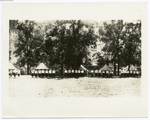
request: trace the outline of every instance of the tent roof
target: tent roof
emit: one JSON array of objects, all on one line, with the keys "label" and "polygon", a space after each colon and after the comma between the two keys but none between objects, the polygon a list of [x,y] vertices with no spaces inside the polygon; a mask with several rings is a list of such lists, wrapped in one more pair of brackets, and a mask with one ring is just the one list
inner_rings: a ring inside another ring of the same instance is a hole
[{"label": "tent roof", "polygon": [[99,70],[105,70],[106,72],[106,70],[110,71],[111,70],[106,64]]},{"label": "tent roof", "polygon": [[9,61],[9,69],[16,69],[18,68],[14,67]]},{"label": "tent roof", "polygon": [[44,63],[40,63],[35,69],[49,69]]},{"label": "tent roof", "polygon": [[89,71],[82,65],[81,64],[79,69],[85,71]]},{"label": "tent roof", "polygon": [[[134,65],[130,65],[130,70],[132,71],[133,70],[137,70],[137,69]],[[128,71],[129,66],[127,66],[126,68]]]},{"label": "tent roof", "polygon": [[137,68],[135,66],[131,65],[130,68],[130,70],[137,70]]}]

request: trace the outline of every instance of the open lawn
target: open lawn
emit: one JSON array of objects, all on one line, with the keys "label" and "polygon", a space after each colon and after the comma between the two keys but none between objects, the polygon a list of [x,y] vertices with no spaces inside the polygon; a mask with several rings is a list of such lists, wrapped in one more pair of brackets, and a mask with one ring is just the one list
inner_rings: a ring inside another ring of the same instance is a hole
[{"label": "open lawn", "polygon": [[25,75],[18,78],[9,78],[9,95],[12,97],[111,97],[130,96],[137,97],[135,96],[140,96],[141,92],[141,78],[94,78],[82,77],[77,79],[75,78],[60,79],[54,78],[49,79],[43,78],[33,78],[30,76],[25,76]]}]

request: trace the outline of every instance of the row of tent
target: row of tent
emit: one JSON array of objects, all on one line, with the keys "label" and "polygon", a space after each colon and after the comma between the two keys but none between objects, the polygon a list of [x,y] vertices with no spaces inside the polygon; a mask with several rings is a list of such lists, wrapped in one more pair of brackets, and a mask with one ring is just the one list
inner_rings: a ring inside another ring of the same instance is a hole
[{"label": "row of tent", "polygon": [[[84,76],[97,77],[112,77],[113,75],[113,69],[108,66],[105,64],[101,69],[91,70],[86,69],[82,64],[78,70],[71,69],[65,70],[64,71],[64,77],[80,77]],[[44,63],[40,63],[37,67],[32,70],[31,73],[32,77],[54,77],[58,75],[59,77],[59,74],[57,70],[53,69],[49,69]],[[130,64],[130,69],[129,71],[129,66],[125,67],[122,67],[122,69],[120,69],[119,73],[120,73],[119,75],[123,77],[133,77],[140,76],[141,73],[138,70],[135,66],[131,65]],[[20,70],[19,70],[16,68],[10,63],[9,66],[9,75],[12,76],[20,76]]]},{"label": "row of tent", "polygon": [[[105,64],[101,69],[97,70],[92,70],[89,72],[91,77],[95,76],[94,77],[96,76],[101,77],[112,77],[114,74],[114,70],[115,69],[111,68]],[[129,70],[129,66],[123,67],[122,68],[121,70],[120,68],[119,75],[119,76],[124,77],[138,77],[142,74],[140,72],[135,66],[131,65]]]},{"label": "row of tent", "polygon": [[[50,69],[44,64],[43,63],[39,64],[36,68],[34,68],[31,72],[32,77],[55,77],[60,75],[59,71],[58,71],[54,69]],[[76,70],[71,69],[67,70],[64,70],[64,77],[79,77],[84,76],[86,71],[87,71],[86,68],[81,65],[80,69]]]},{"label": "row of tent", "polygon": [[[122,70],[121,68],[119,72],[120,74],[124,73],[128,73],[139,74],[140,72],[135,66],[131,65],[129,70],[129,66],[123,67],[122,66]],[[109,67],[105,64],[101,69],[97,70],[91,70],[92,74],[93,72],[98,73],[112,73],[112,75],[114,70]]]},{"label": "row of tent", "polygon": [[[101,69],[91,70],[86,69],[82,64],[78,70],[71,69],[65,70],[64,71],[64,77],[78,77],[76,76],[80,77],[83,76],[100,77],[112,77],[113,75],[113,69],[109,67],[105,64]],[[49,68],[42,63],[40,64],[35,69],[31,71],[32,76],[34,77],[38,77],[38,75],[42,77],[53,77],[58,74],[56,70],[49,69]],[[129,66],[125,67],[122,67],[122,69],[120,69],[119,73],[120,73],[119,75],[123,77],[136,77],[140,76],[141,73],[138,70],[135,66],[131,65],[130,64],[130,69],[129,71]]]}]

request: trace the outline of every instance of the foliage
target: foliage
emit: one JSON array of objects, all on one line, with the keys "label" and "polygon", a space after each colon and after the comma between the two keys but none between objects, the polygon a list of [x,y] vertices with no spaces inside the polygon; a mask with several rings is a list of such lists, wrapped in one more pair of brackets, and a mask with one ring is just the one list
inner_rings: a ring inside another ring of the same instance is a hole
[{"label": "foliage", "polygon": [[97,60],[99,68],[100,68],[106,64],[108,64],[108,63],[107,59],[103,59],[105,58],[100,54],[102,53],[98,52],[94,55],[96,55]]},{"label": "foliage", "polygon": [[118,63],[118,75],[119,73],[120,65],[126,65],[135,64],[140,65],[141,56],[140,58],[141,50],[140,48],[141,44],[141,39],[140,41],[141,35],[141,23],[125,23],[121,20],[116,21],[114,20],[113,20],[109,22],[108,21],[103,23],[103,26],[100,26],[99,32],[101,41],[105,42],[106,43],[104,48],[102,49],[108,54],[110,54],[109,58],[112,58],[112,60],[114,63],[114,74],[116,71],[116,63]]},{"label": "foliage", "polygon": [[[29,71],[36,66],[41,62],[45,63],[48,67],[52,67],[59,68],[62,72],[64,68],[68,69],[72,68],[73,69],[78,69],[81,64],[83,64],[87,66],[92,64],[89,59],[90,50],[88,48],[91,46],[96,46],[97,39],[105,43],[104,49],[102,49],[105,54],[102,54],[102,51],[96,53],[96,58],[98,61],[98,66],[100,67],[110,62],[114,62],[114,74],[116,71],[116,63],[118,63],[118,72],[120,65],[124,66],[132,64],[141,65],[141,22],[131,23],[126,23],[121,20],[104,21],[102,25],[98,23],[93,24],[86,21],[76,20],[57,20],[41,22],[30,21],[28,20],[22,21],[14,20],[10,20],[10,31],[15,29],[19,30],[17,31],[18,36],[15,45],[15,49],[14,54],[18,59],[16,65],[22,69],[27,68],[27,72],[29,75]],[[99,26],[99,31],[97,34],[94,30]],[[10,41],[12,42],[10,36]]]},{"label": "foliage", "polygon": [[34,21],[30,21],[26,20],[27,21],[22,21],[18,23],[17,28],[19,30],[18,35],[18,40],[15,45],[16,49],[14,52],[15,56],[19,58],[17,62],[17,65],[20,67],[25,67],[26,65],[27,69],[27,74],[29,74],[30,68],[35,65],[37,65],[38,61],[38,55],[36,54],[38,49],[38,47],[39,49],[43,41],[43,40],[42,36],[39,34],[40,32],[41,31],[37,32],[38,30],[38,27],[37,29],[35,28],[36,24]]},{"label": "foliage", "polygon": [[[119,57],[120,59],[120,54],[122,47],[123,43],[122,40],[124,40],[125,31],[124,29],[124,25],[122,20],[118,20],[118,21],[113,20],[109,22],[105,22],[104,21],[103,26],[100,27],[99,32],[101,41],[105,42],[106,43],[104,49],[103,47],[103,51],[108,52],[111,56],[112,60],[113,58],[114,64],[114,75],[116,72],[116,61],[118,64],[118,70],[119,68],[119,64],[120,62]],[[119,70],[118,71],[119,73]]]},{"label": "foliage", "polygon": [[130,67],[130,64],[136,65],[140,66],[141,64],[141,21],[137,21],[136,23],[126,23],[126,32],[127,30],[125,37],[124,37],[125,39],[124,44],[125,42],[123,52],[122,54],[122,57],[124,61],[123,61],[125,65],[129,65]]},{"label": "foliage", "polygon": [[61,65],[62,63],[62,61],[66,68],[69,68],[78,69],[79,67],[83,62],[82,63],[83,58],[86,58],[88,53],[87,46],[92,45],[90,44],[95,44],[96,40],[96,35],[94,35],[94,31],[92,27],[93,26],[86,26],[88,27],[88,31],[85,31],[83,28],[85,27],[85,23],[83,21],[79,20],[66,20],[62,21],[56,21],[54,25],[50,27],[49,33],[48,31],[46,34],[46,39],[44,47],[46,52],[49,56],[51,62],[49,63],[52,64],[57,64]]}]

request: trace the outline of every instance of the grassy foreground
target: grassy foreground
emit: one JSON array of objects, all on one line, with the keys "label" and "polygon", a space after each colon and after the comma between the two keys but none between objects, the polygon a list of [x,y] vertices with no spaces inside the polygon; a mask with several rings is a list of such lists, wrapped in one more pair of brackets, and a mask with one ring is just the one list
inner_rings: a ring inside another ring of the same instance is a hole
[{"label": "grassy foreground", "polygon": [[130,96],[134,96],[132,97],[140,96],[141,92],[141,78],[112,78],[92,78],[84,77],[76,79],[77,78],[57,79],[55,78],[51,79],[33,78],[30,76],[22,76],[18,78],[10,78],[9,81],[9,95],[12,97],[111,97]]}]

